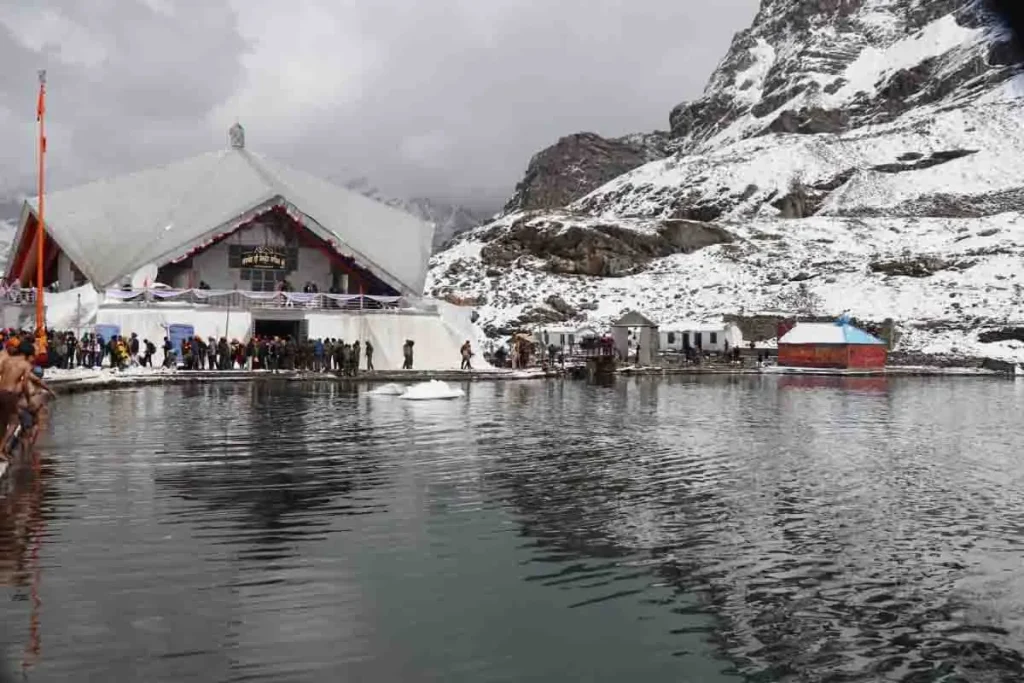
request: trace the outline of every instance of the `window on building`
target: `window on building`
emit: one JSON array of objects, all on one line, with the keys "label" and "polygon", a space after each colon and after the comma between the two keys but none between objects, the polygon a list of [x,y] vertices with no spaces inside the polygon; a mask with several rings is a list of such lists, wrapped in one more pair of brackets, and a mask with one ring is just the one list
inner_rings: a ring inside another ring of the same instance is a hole
[{"label": "window on building", "polygon": [[569,346],[571,347],[575,345],[575,338],[574,334],[570,334],[569,337]]},{"label": "window on building", "polygon": [[667,335],[667,341],[670,345],[675,343],[675,333],[673,332],[668,332]]},{"label": "window on building", "polygon": [[718,343],[718,334],[715,332],[710,332],[709,335],[709,340],[710,344],[714,345]]},{"label": "window on building", "polygon": [[276,290],[278,284],[286,278],[286,271],[279,270],[257,269],[243,270],[241,279],[250,282],[250,291],[256,291],[271,292]]},{"label": "window on building", "polygon": [[703,343],[702,337],[702,333],[698,332],[694,332],[694,346],[701,348]]}]

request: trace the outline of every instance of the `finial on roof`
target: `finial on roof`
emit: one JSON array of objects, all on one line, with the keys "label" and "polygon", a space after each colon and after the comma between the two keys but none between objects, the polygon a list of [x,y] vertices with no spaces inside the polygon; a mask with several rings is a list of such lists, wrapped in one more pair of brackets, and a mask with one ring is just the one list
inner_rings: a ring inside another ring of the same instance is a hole
[{"label": "finial on roof", "polygon": [[240,123],[236,122],[229,130],[229,139],[231,147],[237,149],[243,149],[245,146],[245,132]]}]

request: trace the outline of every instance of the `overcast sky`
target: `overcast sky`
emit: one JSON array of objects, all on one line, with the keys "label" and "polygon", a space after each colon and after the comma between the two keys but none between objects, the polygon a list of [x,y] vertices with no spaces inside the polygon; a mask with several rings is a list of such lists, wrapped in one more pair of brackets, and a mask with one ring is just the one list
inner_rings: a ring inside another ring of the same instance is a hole
[{"label": "overcast sky", "polygon": [[670,107],[699,95],[712,69],[723,56],[733,33],[751,22],[758,0],[261,0],[0,0],[0,188],[32,186],[35,166],[35,106],[37,69],[48,68],[48,133],[51,182],[56,186],[168,162],[226,144],[226,130],[236,118],[247,128],[247,147],[338,181],[364,176],[390,194],[501,202],[521,176],[531,155],[566,134],[586,129],[608,136],[666,127]]}]

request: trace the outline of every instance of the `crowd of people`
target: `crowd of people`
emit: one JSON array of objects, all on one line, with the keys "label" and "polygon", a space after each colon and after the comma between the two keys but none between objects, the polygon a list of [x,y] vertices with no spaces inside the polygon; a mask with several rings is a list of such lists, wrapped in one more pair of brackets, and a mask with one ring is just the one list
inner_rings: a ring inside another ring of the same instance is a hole
[{"label": "crowd of people", "polygon": [[101,335],[93,333],[82,334],[80,338],[72,331],[51,331],[47,335],[47,348],[43,366],[63,369],[100,367],[106,365],[123,369],[132,366],[152,366],[157,347],[147,339],[141,340],[134,333],[126,338],[116,334],[107,339]]},{"label": "crowd of people", "polygon": [[[248,370],[330,372],[352,376],[362,371],[374,372],[374,346],[370,340],[350,342],[335,338],[298,340],[291,337],[255,337],[245,340],[196,336],[175,342],[165,335],[160,348],[148,338],[141,338],[134,332],[126,336],[115,334],[107,338],[96,332],[83,333],[80,337],[70,330],[48,330],[45,353],[38,354],[37,361],[41,367],[63,369],[110,367],[120,369],[161,366],[196,371]],[[414,341],[407,338],[402,347],[402,369],[414,370]],[[473,370],[471,360],[475,355],[468,340],[460,347],[461,368]],[[16,336],[33,336],[30,332],[0,331],[0,339]]]},{"label": "crowd of people", "polygon": [[362,369],[374,371],[374,348],[370,340],[349,342],[332,338],[300,341],[289,337],[253,337],[247,342],[219,338],[196,336],[182,341],[180,348],[176,349],[169,338],[165,336],[163,344],[165,367],[171,367],[181,364],[188,370],[263,370],[274,371],[297,370],[316,372],[337,372],[347,375],[354,375]]},{"label": "crowd of people", "polygon": [[[182,368],[188,370],[248,370],[336,372],[353,375],[361,370],[374,371],[374,347],[370,341],[347,342],[334,338],[299,341],[289,337],[253,337],[247,343],[232,339],[195,336],[181,341],[177,346],[167,337],[163,338],[161,365],[166,368]],[[72,331],[52,331],[48,331],[47,354],[39,359],[42,366],[63,369],[109,367],[124,369],[131,367],[153,367],[157,359],[158,347],[148,339],[140,339],[135,332],[127,336],[113,335],[108,339],[97,333],[84,333],[80,338]],[[408,339],[403,347],[404,365],[411,370],[413,361],[412,341]],[[0,334],[11,335],[12,330]]]}]

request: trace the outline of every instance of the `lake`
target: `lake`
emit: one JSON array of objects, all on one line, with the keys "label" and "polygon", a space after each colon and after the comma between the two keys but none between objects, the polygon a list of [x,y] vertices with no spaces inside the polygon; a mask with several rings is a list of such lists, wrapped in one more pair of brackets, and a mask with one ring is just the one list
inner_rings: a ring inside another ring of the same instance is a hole
[{"label": "lake", "polygon": [[985,379],[736,377],[621,380],[606,386],[557,381],[474,383],[460,401],[413,402],[368,395],[366,386],[287,382],[150,387],[61,397],[34,464],[21,468],[0,504],[0,592],[6,600],[0,634],[5,673],[32,681],[571,681],[1024,681],[1024,442],[1024,382]]}]

